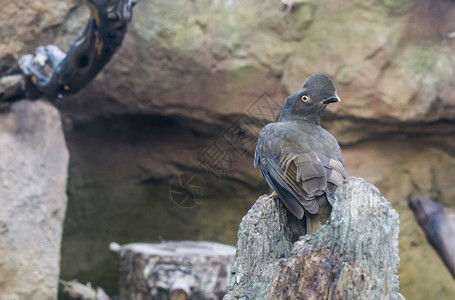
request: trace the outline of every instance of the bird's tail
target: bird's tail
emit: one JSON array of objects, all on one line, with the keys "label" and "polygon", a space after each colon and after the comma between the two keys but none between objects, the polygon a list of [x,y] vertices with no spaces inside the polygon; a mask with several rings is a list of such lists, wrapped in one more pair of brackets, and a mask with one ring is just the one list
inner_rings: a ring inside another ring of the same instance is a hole
[{"label": "bird's tail", "polygon": [[325,195],[315,198],[319,205],[319,211],[315,214],[309,214],[306,210],[305,213],[307,234],[313,234],[323,225],[330,219],[330,215],[332,210],[332,207]]}]

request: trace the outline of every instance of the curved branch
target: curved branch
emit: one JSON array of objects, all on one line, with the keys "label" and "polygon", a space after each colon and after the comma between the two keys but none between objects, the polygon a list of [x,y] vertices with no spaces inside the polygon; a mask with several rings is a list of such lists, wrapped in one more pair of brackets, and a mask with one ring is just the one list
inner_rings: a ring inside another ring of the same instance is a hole
[{"label": "curved branch", "polygon": [[415,216],[418,223],[424,231],[429,242],[440,256],[454,278],[455,278],[455,213],[429,199],[424,198],[410,197],[408,204]]},{"label": "curved branch", "polygon": [[132,10],[135,4],[135,0],[84,0],[85,4],[90,8],[90,17],[85,31],[75,42],[66,54],[57,47],[53,45],[39,47],[35,50],[35,54],[28,54],[21,57],[18,62],[18,66],[4,74],[0,79],[0,102],[9,103],[25,98],[36,99],[44,95],[51,100],[76,93],[85,86],[101,71],[121,45],[127,29],[128,24],[132,18]]}]

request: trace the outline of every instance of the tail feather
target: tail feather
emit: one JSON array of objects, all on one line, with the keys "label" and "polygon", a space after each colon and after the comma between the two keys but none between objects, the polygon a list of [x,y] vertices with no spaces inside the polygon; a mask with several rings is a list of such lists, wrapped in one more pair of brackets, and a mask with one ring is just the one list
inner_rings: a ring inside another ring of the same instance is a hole
[{"label": "tail feather", "polygon": [[316,201],[319,205],[319,210],[317,214],[311,214],[307,212],[305,214],[306,222],[307,234],[313,234],[330,219],[330,215],[332,210],[332,207],[329,202],[326,196],[324,195],[319,197],[318,197]]}]

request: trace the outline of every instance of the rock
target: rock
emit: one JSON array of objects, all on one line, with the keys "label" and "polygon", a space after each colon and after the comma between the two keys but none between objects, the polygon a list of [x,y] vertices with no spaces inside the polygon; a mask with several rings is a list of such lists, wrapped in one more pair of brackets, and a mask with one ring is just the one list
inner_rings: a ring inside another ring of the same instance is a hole
[{"label": "rock", "polygon": [[60,252],[63,222],[67,203],[66,190],[68,162],[68,154],[62,130],[59,114],[55,108],[46,102],[39,101],[35,102],[21,101],[11,106],[11,111],[0,113],[0,204],[2,208],[0,212],[0,298],[9,300],[32,299],[56,299],[59,274]]},{"label": "rock", "polygon": [[290,215],[278,199],[262,195],[243,219],[239,229],[239,237],[236,256],[231,272],[230,282],[225,300],[244,299],[404,299],[399,293],[398,269],[399,261],[398,249],[399,215],[374,186],[359,178],[350,177],[337,191],[337,198],[329,222],[312,235],[302,235],[296,242],[296,238],[302,233],[303,222]]},{"label": "rock", "polygon": [[[405,203],[410,194],[429,198],[455,209],[455,190],[451,181],[455,167],[455,105],[453,100],[454,54],[453,34],[455,23],[453,1],[385,1],[339,0],[335,6],[332,1],[218,1],[198,0],[190,1],[139,1],[122,47],[104,71],[81,93],[60,102],[68,146],[72,154],[69,179],[69,207],[62,250],[62,276],[69,280],[76,278],[106,287],[108,293],[116,294],[116,260],[107,254],[108,243],[113,240],[123,244],[142,240],[173,239],[203,239],[235,244],[238,223],[260,193],[268,192],[267,186],[252,165],[253,154],[249,146],[236,151],[228,144],[221,144],[223,149],[237,161],[219,180],[202,176],[207,192],[196,208],[180,208],[170,200],[169,187],[173,179],[184,173],[205,173],[198,156],[223,137],[223,133],[241,117],[248,126],[258,120],[249,108],[266,93],[280,107],[287,96],[301,86],[306,76],[313,72],[325,72],[335,80],[342,102],[327,109],[323,125],[340,141],[349,175],[362,177],[380,188],[401,216],[400,255],[401,292],[409,299],[452,299],[455,289],[449,273],[427,242]],[[89,13],[79,1],[1,1],[0,68],[5,69],[20,56],[44,44],[53,43],[65,50],[82,31]],[[290,12],[286,11],[288,4],[293,4]]]}]

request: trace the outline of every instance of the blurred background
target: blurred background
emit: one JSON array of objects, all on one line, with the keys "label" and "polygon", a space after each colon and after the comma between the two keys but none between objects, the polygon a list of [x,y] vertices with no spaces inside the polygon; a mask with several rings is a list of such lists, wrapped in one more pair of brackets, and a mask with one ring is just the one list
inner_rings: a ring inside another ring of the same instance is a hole
[{"label": "blurred background", "polygon": [[[346,163],[348,175],[360,177],[376,185],[401,216],[400,251],[400,291],[407,299],[453,299],[455,291],[454,281],[418,226],[407,204],[409,195],[429,197],[450,208],[455,208],[455,2],[447,0],[196,0],[140,0],[137,5],[122,47],[108,65],[86,89],[57,103],[70,156],[67,187],[68,203],[63,230],[60,277],[66,280],[75,279],[102,287],[110,294],[117,294],[117,260],[109,250],[109,243],[187,239],[215,241],[235,245],[239,222],[258,197],[270,191],[253,164],[253,152],[260,127],[274,120],[286,97],[300,88],[307,76],[313,73],[325,73],[335,81],[342,103],[329,106],[323,118],[323,126],[339,140]],[[55,44],[66,51],[85,27],[89,11],[80,0],[32,0],[10,1],[0,0],[0,67],[2,71],[13,65],[19,56],[31,52],[40,45]],[[175,178],[187,178],[196,173],[201,190],[193,203],[181,203],[175,193]],[[249,130],[239,133],[238,124]]]}]

